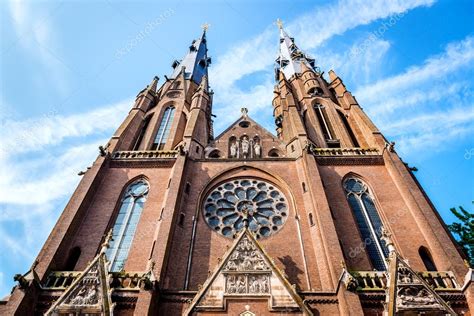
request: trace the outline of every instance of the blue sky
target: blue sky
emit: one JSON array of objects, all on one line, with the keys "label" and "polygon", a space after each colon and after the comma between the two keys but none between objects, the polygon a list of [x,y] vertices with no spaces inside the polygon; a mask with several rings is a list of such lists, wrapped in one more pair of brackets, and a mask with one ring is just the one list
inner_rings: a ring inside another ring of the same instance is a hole
[{"label": "blue sky", "polygon": [[474,16],[474,1],[420,0],[258,1],[215,1],[130,2],[120,1],[61,1],[3,2],[0,11],[0,70],[1,75],[0,106],[1,141],[0,152],[0,296],[10,291],[13,274],[25,272],[30,266],[80,179],[77,173],[91,164],[98,152],[97,146],[105,143],[124,118],[136,94],[157,75],[171,74],[171,61],[183,57],[192,39],[199,36],[203,22],[211,23],[208,35],[209,54],[214,58],[210,71],[210,84],[215,92],[216,135],[240,115],[239,109],[245,105],[253,118],[274,132],[272,113],[273,63],[278,49],[278,33],[274,22],[279,16],[300,47],[314,57],[324,72],[334,69],[388,139],[396,142],[396,149],[405,161],[419,169],[416,175],[446,222],[452,222],[449,207],[463,205],[471,211],[474,197],[474,94]]}]

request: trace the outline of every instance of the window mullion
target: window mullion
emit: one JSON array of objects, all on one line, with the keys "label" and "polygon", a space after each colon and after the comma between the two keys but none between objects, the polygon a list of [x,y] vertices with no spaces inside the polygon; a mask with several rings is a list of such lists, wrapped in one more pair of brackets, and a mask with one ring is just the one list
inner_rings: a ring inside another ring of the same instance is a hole
[{"label": "window mullion", "polygon": [[365,219],[366,218],[368,226],[372,234],[377,248],[380,254],[385,267],[388,268],[385,260],[385,256],[379,241],[375,230],[369,216],[366,208],[361,197],[361,195],[356,195],[357,198],[362,208]]},{"label": "window mullion", "polygon": [[327,134],[331,140],[333,139],[327,123],[326,120],[326,119],[322,110],[322,106],[320,105],[319,107],[318,105],[318,109],[326,130]]}]

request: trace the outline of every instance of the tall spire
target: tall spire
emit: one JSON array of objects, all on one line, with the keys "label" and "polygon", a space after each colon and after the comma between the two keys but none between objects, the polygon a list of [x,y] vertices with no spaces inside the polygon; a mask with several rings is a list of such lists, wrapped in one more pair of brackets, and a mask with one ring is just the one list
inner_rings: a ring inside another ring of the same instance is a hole
[{"label": "tall spire", "polygon": [[185,56],[181,61],[174,61],[172,65],[174,69],[173,73],[171,77],[173,79],[177,77],[181,72],[183,67],[185,67],[185,78],[191,80],[199,85],[203,76],[208,74],[208,67],[211,62],[211,58],[207,56],[206,34],[207,28],[210,26],[206,23],[203,27],[203,31],[202,36],[198,39],[193,41],[190,47],[188,52]]},{"label": "tall spire", "polygon": [[279,18],[276,22],[280,30],[280,42],[279,55],[276,61],[276,65],[277,77],[279,71],[282,70],[285,75],[288,79],[295,74],[303,72],[302,65],[305,64],[308,68],[313,69],[315,68],[315,60],[311,58],[301,51],[296,45],[293,38],[289,36],[283,28],[283,24]]}]

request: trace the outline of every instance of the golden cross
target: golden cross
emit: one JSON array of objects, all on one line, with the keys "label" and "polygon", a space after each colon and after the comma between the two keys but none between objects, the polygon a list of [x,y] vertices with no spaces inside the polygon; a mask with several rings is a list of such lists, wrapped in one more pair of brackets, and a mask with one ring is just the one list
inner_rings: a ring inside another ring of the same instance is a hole
[{"label": "golden cross", "polygon": [[283,23],[281,19],[279,17],[276,21],[276,23],[279,29],[282,29],[283,27]]},{"label": "golden cross", "polygon": [[207,31],[210,26],[210,24],[206,23],[205,23],[201,26],[205,33]]}]

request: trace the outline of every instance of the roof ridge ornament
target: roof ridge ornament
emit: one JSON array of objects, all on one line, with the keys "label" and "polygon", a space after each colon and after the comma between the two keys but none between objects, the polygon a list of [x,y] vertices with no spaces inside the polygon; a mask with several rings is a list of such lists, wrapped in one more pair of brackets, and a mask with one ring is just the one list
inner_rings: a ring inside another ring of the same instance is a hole
[{"label": "roof ridge ornament", "polygon": [[242,107],[241,110],[242,116],[245,118],[249,117],[248,116],[248,109],[246,107]]}]

